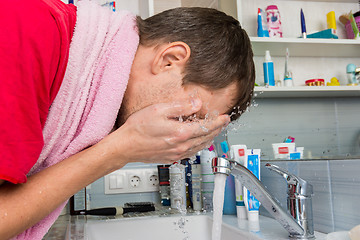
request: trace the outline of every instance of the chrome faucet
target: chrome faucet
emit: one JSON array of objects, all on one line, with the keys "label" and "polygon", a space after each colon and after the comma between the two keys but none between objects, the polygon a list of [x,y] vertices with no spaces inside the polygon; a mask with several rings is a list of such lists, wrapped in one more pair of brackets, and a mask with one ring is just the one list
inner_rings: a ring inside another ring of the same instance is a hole
[{"label": "chrome faucet", "polygon": [[264,207],[289,233],[289,237],[292,239],[314,239],[314,233],[312,211],[312,197],[313,191],[312,186],[304,180],[274,165],[267,163],[266,167],[282,176],[286,179],[288,188],[287,191],[288,194],[287,201],[288,212],[283,209],[278,202],[252,172],[245,167],[232,160],[221,157],[215,157],[212,161],[213,174],[223,173],[227,175],[232,174],[259,200]]}]

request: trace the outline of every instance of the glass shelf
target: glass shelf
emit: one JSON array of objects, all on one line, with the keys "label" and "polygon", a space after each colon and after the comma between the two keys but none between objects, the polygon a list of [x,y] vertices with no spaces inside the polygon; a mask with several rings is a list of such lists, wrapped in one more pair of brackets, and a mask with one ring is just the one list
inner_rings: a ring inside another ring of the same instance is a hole
[{"label": "glass shelf", "polygon": [[290,98],[294,97],[298,98],[319,97],[360,97],[360,86],[300,86],[296,86],[294,87],[255,87],[254,94],[255,98]]},{"label": "glass shelf", "polygon": [[313,39],[291,38],[272,38],[254,37],[250,37],[251,43],[252,41],[253,51],[255,56],[264,56],[266,50],[270,50],[272,56],[284,56],[285,54],[286,48],[290,48],[291,56],[306,57],[360,57],[360,40],[344,39]]}]

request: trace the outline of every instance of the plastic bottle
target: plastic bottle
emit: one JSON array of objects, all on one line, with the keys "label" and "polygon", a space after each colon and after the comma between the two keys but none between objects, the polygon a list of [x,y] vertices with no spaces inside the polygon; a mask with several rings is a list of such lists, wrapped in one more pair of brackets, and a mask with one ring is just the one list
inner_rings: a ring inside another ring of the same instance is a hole
[{"label": "plastic bottle", "polygon": [[270,55],[270,51],[268,50],[266,50],[265,55],[265,60],[263,64],[264,78],[264,80],[265,86],[275,86],[274,69],[274,65]]},{"label": "plastic bottle", "polygon": [[270,37],[282,37],[282,31],[281,22],[280,13],[277,6],[275,5],[269,5],[266,9],[266,17],[268,26],[269,36]]},{"label": "plastic bottle", "polygon": [[[260,203],[244,186],[244,201],[249,222],[259,221],[259,211]],[[260,181],[260,158],[261,150],[259,149],[247,149],[247,160],[245,163],[245,167],[247,167]]]},{"label": "plastic bottle", "polygon": [[158,170],[159,182],[160,192],[161,202],[163,206],[170,206],[170,191],[169,172],[169,167],[172,165],[159,165],[157,166]]},{"label": "plastic bottle", "polygon": [[258,37],[269,37],[269,33],[268,29],[265,15],[262,9],[258,8],[258,15],[257,24],[258,22],[257,33]]},{"label": "plastic bottle", "polygon": [[185,159],[181,160],[181,164],[185,166],[185,177],[186,195],[186,204],[187,208],[193,207],[192,206],[192,180],[191,176],[192,174],[192,170],[189,157]]},{"label": "plastic bottle", "polygon": [[171,208],[176,209],[180,211],[186,211],[186,207],[187,203],[186,198],[186,192],[185,171],[185,166],[181,164],[177,163],[175,163],[169,167],[170,185],[170,194]]},{"label": "plastic bottle", "polygon": [[[247,217],[246,206],[245,208],[244,197],[243,186],[241,182],[237,179],[235,177],[235,185],[236,203],[237,219],[241,221],[242,219],[246,219]],[[231,149],[230,154],[232,159],[238,163],[244,166],[247,159],[247,146],[245,145],[232,145],[230,149]]]},{"label": "plastic bottle", "polygon": [[[231,174],[227,177],[226,181],[224,195],[223,215],[236,215],[236,204],[235,185],[235,180],[234,176]],[[229,153],[230,154],[228,145],[227,141],[223,141],[222,143],[221,141],[221,148],[223,152],[223,157],[228,157]]]},{"label": "plastic bottle", "polygon": [[193,210],[197,211],[201,211],[202,209],[202,203],[201,184],[201,171],[200,156],[200,152],[197,156],[196,154],[196,161],[195,159],[191,165],[192,174],[191,172],[192,188],[192,196]]},{"label": "plastic bottle", "polygon": [[203,209],[207,211],[212,211],[213,209],[213,202],[214,180],[214,175],[212,171],[212,165],[211,167],[212,160],[215,156],[216,158],[216,153],[214,149],[214,145],[208,149],[206,149],[202,150],[200,156],[201,172],[201,176],[202,192],[201,190],[203,201]]}]

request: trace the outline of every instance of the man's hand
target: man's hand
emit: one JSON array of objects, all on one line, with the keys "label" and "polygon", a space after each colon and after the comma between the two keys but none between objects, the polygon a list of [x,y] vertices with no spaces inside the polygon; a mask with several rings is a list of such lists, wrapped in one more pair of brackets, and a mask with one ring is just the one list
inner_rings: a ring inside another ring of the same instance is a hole
[{"label": "man's hand", "polygon": [[191,117],[201,109],[202,104],[200,100],[196,99],[182,101],[184,102],[158,104],[147,107],[131,115],[124,125],[108,136],[109,140],[114,142],[117,146],[119,155],[119,159],[125,159],[129,162],[138,162],[169,163],[195,155],[199,151],[210,145],[213,140],[230,121],[229,115],[214,115],[205,119],[199,119]]}]

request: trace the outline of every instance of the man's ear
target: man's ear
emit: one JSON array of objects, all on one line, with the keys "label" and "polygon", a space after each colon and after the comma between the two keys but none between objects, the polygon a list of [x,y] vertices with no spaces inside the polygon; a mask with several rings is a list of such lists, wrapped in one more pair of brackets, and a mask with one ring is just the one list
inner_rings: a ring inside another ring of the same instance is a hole
[{"label": "man's ear", "polygon": [[151,69],[153,74],[157,74],[161,72],[170,70],[172,68],[178,68],[182,69],[186,66],[185,65],[190,57],[191,52],[190,48],[186,43],[179,41],[175,42],[174,42],[162,45],[156,50],[156,52],[155,56],[153,60]]}]

